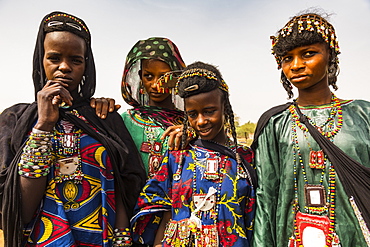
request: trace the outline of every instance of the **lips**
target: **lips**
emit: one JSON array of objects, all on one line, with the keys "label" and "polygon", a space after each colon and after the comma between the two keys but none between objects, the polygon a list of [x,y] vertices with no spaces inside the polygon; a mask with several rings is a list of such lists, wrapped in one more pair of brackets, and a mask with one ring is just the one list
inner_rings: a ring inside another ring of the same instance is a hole
[{"label": "lips", "polygon": [[69,77],[61,76],[57,76],[56,75],[55,80],[65,83],[69,84],[74,81],[73,80],[73,79]]},{"label": "lips", "polygon": [[308,77],[310,76],[308,75],[295,75],[297,76],[292,76],[290,79],[291,82],[300,82],[304,80]]},{"label": "lips", "polygon": [[209,133],[211,133],[209,132],[213,129],[211,128],[206,128],[198,130],[199,134],[202,135],[207,135]]}]

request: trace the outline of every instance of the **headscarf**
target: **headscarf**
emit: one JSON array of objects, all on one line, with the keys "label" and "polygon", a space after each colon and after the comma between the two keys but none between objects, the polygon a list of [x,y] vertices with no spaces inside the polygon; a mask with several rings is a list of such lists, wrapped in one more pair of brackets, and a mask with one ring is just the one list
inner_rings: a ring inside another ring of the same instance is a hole
[{"label": "headscarf", "polygon": [[[129,105],[136,106],[143,106],[147,105],[147,100],[140,91],[142,87],[141,79],[138,73],[141,68],[141,59],[158,59],[168,64],[172,71],[182,70],[185,66],[185,65],[177,47],[172,41],[166,38],[153,37],[145,40],[139,40],[133,47],[128,54],[126,59],[121,88],[123,98]],[[172,94],[172,100],[177,108],[178,102],[183,102],[176,98],[179,96]]]},{"label": "headscarf", "polygon": [[[117,112],[109,113],[107,118],[103,120],[97,117],[94,110],[89,105],[88,99],[93,95],[95,88],[95,67],[90,44],[91,40],[89,31],[83,21],[71,15],[60,12],[54,12],[45,16],[41,22],[34,54],[33,73],[33,78],[35,89],[35,94],[45,86],[46,79],[42,61],[44,54],[43,44],[46,33],[54,31],[66,31],[74,33],[84,39],[87,43],[85,77],[80,85],[80,98],[73,99],[73,106],[65,109],[59,108],[60,115],[74,124],[105,147],[111,160],[114,171],[116,184],[122,194],[123,202],[129,218],[132,214],[133,208],[146,178],[144,167],[139,154],[131,137],[120,116]],[[38,117],[37,101],[30,104],[17,104],[5,110],[0,116],[0,219],[0,226],[3,230],[6,246],[16,247],[21,246],[23,239],[23,228],[20,180],[18,174],[18,165],[27,136]],[[77,110],[91,125],[70,113],[73,109]],[[47,25],[53,21],[61,22],[54,25]]]},{"label": "headscarf", "polygon": [[44,17],[40,24],[33,58],[33,79],[35,91],[35,100],[38,91],[40,91],[45,85],[47,81],[43,65],[44,51],[44,41],[46,33],[57,31],[68,31],[82,38],[86,41],[86,49],[85,60],[86,64],[85,71],[83,78],[79,86],[79,93],[81,98],[74,100],[74,103],[88,99],[94,94],[96,85],[96,76],[95,65],[91,47],[91,36],[89,30],[83,20],[69,14],[61,12],[52,12]]}]

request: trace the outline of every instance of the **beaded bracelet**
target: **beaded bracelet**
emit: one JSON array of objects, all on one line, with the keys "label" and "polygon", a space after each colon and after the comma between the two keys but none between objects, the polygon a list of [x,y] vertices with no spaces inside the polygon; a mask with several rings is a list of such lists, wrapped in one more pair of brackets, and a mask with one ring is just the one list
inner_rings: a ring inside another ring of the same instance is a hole
[{"label": "beaded bracelet", "polygon": [[131,233],[129,228],[121,229],[118,228],[114,229],[113,243],[113,247],[121,247],[123,246],[128,247],[132,245],[132,242]]},{"label": "beaded bracelet", "polygon": [[25,146],[22,153],[20,161],[18,164],[18,175],[29,178],[39,178],[43,176],[47,176],[49,174],[52,161],[52,146],[51,139],[53,138],[54,134],[50,132],[33,129]]}]

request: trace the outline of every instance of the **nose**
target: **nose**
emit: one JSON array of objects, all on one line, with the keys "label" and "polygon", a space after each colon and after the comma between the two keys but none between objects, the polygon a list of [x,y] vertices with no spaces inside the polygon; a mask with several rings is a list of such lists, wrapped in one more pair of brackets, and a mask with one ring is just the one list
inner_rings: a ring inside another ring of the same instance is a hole
[{"label": "nose", "polygon": [[291,63],[291,70],[293,71],[297,71],[305,67],[305,63],[302,59],[298,57],[294,57]]},{"label": "nose", "polygon": [[198,117],[197,122],[198,126],[203,126],[207,124],[208,120],[209,119],[205,118],[203,114],[199,114]]},{"label": "nose", "polygon": [[67,61],[63,60],[59,65],[58,69],[62,72],[65,73],[67,73],[72,71],[71,67]]}]

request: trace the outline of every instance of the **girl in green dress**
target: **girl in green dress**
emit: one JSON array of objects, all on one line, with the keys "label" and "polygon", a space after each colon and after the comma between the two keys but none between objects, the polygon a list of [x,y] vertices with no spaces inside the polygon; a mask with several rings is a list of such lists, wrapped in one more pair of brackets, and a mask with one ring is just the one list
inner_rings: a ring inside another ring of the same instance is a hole
[{"label": "girl in green dress", "polygon": [[[257,206],[254,230],[254,246],[313,246],[317,247],[332,246],[370,246],[370,235],[361,213],[355,202],[345,194],[346,183],[339,178],[336,166],[328,159],[327,155],[309,133],[306,126],[300,121],[296,106],[292,105],[277,113],[271,114],[260,135],[255,138],[258,143],[255,159],[259,184],[257,191]],[[282,68],[281,81],[290,98],[293,97],[293,86],[299,92],[295,103],[311,124],[345,153],[366,167],[370,167],[370,102],[359,100],[345,100],[337,98],[330,88],[337,89],[338,61],[339,47],[334,28],[324,17],[313,13],[307,13],[293,17],[272,39],[273,43],[272,51],[278,63],[278,69]]]}]

